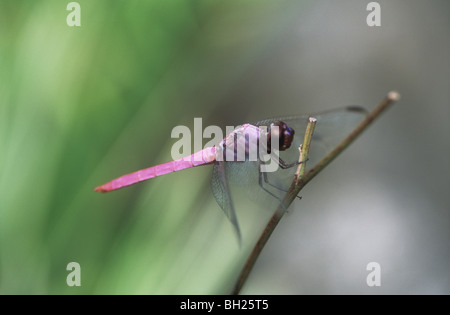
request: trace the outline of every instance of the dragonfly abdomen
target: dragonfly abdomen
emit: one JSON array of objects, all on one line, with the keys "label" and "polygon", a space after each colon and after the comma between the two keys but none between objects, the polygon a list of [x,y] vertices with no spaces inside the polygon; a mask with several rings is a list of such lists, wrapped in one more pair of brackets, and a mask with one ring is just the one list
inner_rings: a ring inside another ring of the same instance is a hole
[{"label": "dragonfly abdomen", "polygon": [[189,156],[165,163],[156,166],[141,170],[122,176],[95,188],[94,190],[98,192],[103,192],[103,193],[115,190],[152,178],[189,168],[213,163],[216,158],[215,151],[216,151],[215,147],[210,147],[204,149]]}]

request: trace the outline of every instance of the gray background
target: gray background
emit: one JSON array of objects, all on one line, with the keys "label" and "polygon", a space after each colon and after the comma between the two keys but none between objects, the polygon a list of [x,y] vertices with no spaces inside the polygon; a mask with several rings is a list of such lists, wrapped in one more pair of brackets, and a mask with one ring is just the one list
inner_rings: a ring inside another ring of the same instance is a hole
[{"label": "gray background", "polygon": [[[343,154],[301,192],[303,198],[282,220],[263,251],[242,293],[248,294],[271,293],[281,294],[336,293],[389,294],[450,293],[450,276],[448,270],[450,263],[450,198],[449,194],[450,114],[450,33],[449,6],[447,1],[381,1],[381,27],[368,27],[365,22],[367,1],[315,1],[304,7],[297,20],[292,21],[278,45],[267,52],[267,57],[254,71],[245,95],[238,96],[252,103],[265,102],[292,104],[292,110],[300,102],[306,112],[333,105],[359,104],[372,109],[388,90],[397,89],[402,95],[402,100],[383,116]],[[381,264],[381,287],[370,288],[366,284],[366,265],[373,261]],[[274,90],[262,99],[257,91]]]}]

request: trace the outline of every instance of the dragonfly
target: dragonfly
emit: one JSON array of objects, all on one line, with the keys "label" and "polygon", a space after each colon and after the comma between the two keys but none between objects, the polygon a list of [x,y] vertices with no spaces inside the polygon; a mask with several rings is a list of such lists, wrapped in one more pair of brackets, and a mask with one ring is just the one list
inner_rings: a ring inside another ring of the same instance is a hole
[{"label": "dragonfly", "polygon": [[[96,192],[106,193],[150,179],[178,171],[200,166],[213,165],[211,184],[213,196],[233,226],[240,242],[241,233],[235,208],[231,194],[230,185],[240,185],[258,200],[260,195],[270,196],[282,205],[281,197],[288,189],[296,170],[295,166],[305,161],[298,161],[299,155],[298,148],[303,140],[303,135],[310,117],[316,118],[317,122],[310,148],[308,164],[314,165],[345,138],[366,116],[367,112],[364,108],[355,106],[346,107],[309,115],[291,116],[267,119],[251,124],[245,124],[238,126],[217,145],[205,148],[191,155],[124,175],[95,188]],[[279,166],[275,172],[263,172],[261,166],[267,164],[267,159],[263,159],[264,154],[269,155]],[[250,157],[249,148],[256,148],[259,153],[254,161]],[[244,159],[238,159],[237,153],[241,148],[245,155]],[[273,141],[278,143],[276,152],[272,152]],[[267,130],[261,127],[267,125]]]}]

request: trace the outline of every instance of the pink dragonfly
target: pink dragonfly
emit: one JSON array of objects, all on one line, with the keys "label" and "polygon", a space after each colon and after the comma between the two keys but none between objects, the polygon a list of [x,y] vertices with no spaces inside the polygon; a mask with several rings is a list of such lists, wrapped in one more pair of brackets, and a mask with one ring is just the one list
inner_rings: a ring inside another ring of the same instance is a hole
[{"label": "pink dragonfly", "polygon": [[[105,193],[156,177],[192,167],[214,164],[211,185],[213,194],[217,202],[233,225],[240,241],[241,237],[240,230],[234,205],[230,192],[229,182],[244,186],[250,190],[258,184],[260,191],[272,196],[281,202],[282,193],[287,191],[296,168],[292,166],[298,165],[298,148],[303,140],[303,136],[309,117],[314,117],[318,120],[310,149],[309,164],[313,165],[345,138],[368,113],[360,107],[350,106],[345,108],[324,112],[319,114],[287,117],[264,120],[257,123],[240,125],[216,146],[208,147],[189,156],[141,170],[120,177],[95,188],[95,191]],[[249,147],[257,147],[259,152],[268,153],[277,163],[280,167],[275,173],[262,172],[260,167],[266,163],[259,154],[255,160],[249,159]],[[278,145],[279,155],[275,152],[271,152],[271,129],[277,129],[276,138]],[[243,148],[245,155],[244,160],[236,158],[239,148]],[[267,130],[261,129],[260,126],[268,126]],[[300,135],[295,137],[295,129]],[[285,160],[291,162],[286,164]]]}]

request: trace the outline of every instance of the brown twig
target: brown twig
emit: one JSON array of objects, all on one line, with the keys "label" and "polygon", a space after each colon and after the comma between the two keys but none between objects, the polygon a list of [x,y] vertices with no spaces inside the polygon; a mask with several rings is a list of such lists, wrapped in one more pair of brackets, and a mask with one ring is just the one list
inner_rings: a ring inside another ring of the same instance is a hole
[{"label": "brown twig", "polygon": [[[333,160],[343,151],[383,112],[391,105],[400,99],[399,93],[391,90],[379,105],[370,113],[366,117],[348,136],[304,176],[300,173],[303,165],[303,173],[305,168],[302,163],[298,171],[299,173],[294,179],[283,201],[283,204],[279,206],[267,224],[266,227],[260,236],[248,258],[238,278],[234,288],[231,294],[239,294],[239,293],[259,255],[273,231],[289,206],[303,187],[319,173]],[[302,159],[306,159],[309,149],[309,143],[305,153],[306,142],[303,143],[302,150]],[[307,136],[311,123],[309,123],[305,135],[305,141]],[[312,126],[312,131],[315,129]]]}]

